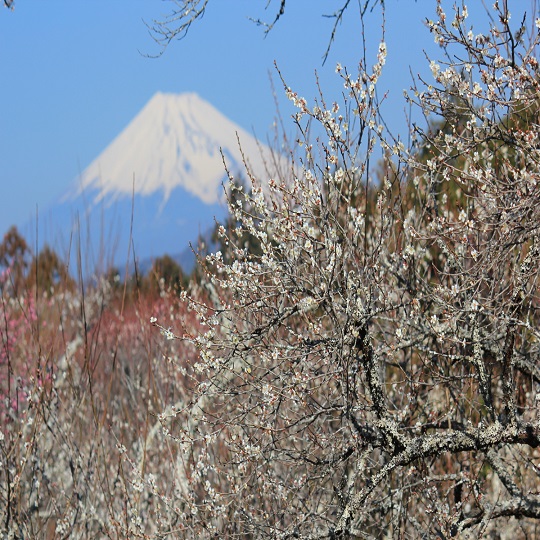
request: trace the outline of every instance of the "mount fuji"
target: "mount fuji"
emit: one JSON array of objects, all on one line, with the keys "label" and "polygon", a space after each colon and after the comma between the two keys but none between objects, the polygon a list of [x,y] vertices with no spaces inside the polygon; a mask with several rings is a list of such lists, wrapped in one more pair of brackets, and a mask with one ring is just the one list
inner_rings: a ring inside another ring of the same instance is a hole
[{"label": "mount fuji", "polygon": [[178,94],[156,93],[128,125],[72,184],[67,193],[40,218],[40,237],[54,246],[60,245],[65,252],[74,250],[68,246],[79,246],[87,266],[92,269],[125,264],[128,248],[132,249],[130,259],[144,260],[168,254],[175,256],[184,253],[182,263],[187,271],[194,262],[188,243],[197,243],[197,239],[226,215],[222,183],[227,179],[223,159],[232,175],[245,175],[244,156],[250,170],[263,181],[269,178],[268,164],[272,162],[272,151],[194,93]]}]

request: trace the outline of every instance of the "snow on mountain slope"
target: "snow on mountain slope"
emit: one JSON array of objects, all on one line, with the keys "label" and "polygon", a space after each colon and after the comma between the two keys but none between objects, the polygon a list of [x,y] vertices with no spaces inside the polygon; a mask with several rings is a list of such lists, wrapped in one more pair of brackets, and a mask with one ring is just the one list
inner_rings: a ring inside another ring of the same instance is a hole
[{"label": "snow on mountain slope", "polygon": [[[111,264],[121,267],[125,266],[128,250],[139,262],[167,254],[173,256],[184,253],[183,261],[190,257],[189,243],[196,245],[199,236],[208,234],[216,220],[221,221],[226,215],[222,184],[226,177],[221,151],[231,173],[246,176],[242,153],[246,156],[250,169],[264,185],[270,176],[265,164],[273,164],[270,150],[196,94],[174,94],[156,93],[129,124],[83,172],[61,200],[39,215],[40,243],[50,243],[63,254],[76,252],[79,245],[88,272],[105,268]],[[280,170],[287,161],[280,158]],[[130,234],[133,213],[133,228]]]},{"label": "snow on mountain slope", "polygon": [[220,148],[226,155],[235,173],[242,170],[242,158],[237,136],[241,142],[243,152],[250,159],[250,165],[256,174],[264,175],[265,168],[258,143],[254,137],[228,119],[214,107],[194,93],[174,94],[157,93],[131,122],[95,160],[84,170],[70,198],[76,197],[84,191],[93,191],[97,193],[94,204],[105,198],[108,204],[122,196],[131,196],[134,180],[136,193],[145,196],[162,190],[164,204],[174,189],[180,187],[207,204],[214,204],[220,199],[224,168]]}]

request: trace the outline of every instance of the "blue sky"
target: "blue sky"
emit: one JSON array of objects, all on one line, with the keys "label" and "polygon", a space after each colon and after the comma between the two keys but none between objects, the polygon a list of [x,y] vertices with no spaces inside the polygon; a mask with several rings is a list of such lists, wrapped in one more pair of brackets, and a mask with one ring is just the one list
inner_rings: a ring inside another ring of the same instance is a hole
[{"label": "blue sky", "polygon": [[[275,118],[275,107],[269,80],[270,74],[274,76],[281,109],[285,118],[291,113],[273,66],[275,59],[290,86],[309,101],[317,95],[314,72],[317,71],[328,101],[341,94],[342,83],[335,73],[336,61],[354,70],[360,56],[362,39],[355,1],[339,31],[327,63],[323,67],[322,60],[333,23],[320,15],[331,12],[341,5],[342,0],[309,0],[288,2],[285,14],[268,37],[248,17],[272,19],[278,4],[275,0],[265,12],[266,0],[211,0],[205,17],[192,27],[186,39],[173,43],[159,59],[145,57],[159,51],[143,22],[161,18],[170,8],[169,2],[158,0],[16,0],[15,10],[0,9],[0,184],[0,236],[13,224],[21,225],[64,193],[75,178],[112,140],[131,120],[156,91],[175,92],[195,91],[235,122],[265,139]],[[435,1],[387,0],[386,35],[389,56],[380,88],[389,92],[384,112],[391,128],[404,130],[402,90],[410,85],[409,67],[415,73],[426,70],[423,50],[440,55],[422,21],[427,16],[434,18]],[[366,41],[375,49],[381,34],[381,20],[378,12],[366,17]]]}]

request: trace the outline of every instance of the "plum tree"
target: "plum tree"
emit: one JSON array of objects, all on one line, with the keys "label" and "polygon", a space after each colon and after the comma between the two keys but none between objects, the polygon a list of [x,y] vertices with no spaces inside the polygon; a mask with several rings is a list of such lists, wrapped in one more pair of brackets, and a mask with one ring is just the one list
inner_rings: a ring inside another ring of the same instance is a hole
[{"label": "plum tree", "polygon": [[[296,124],[319,123],[326,135],[326,141],[299,140],[305,155],[290,169],[290,176],[263,181],[247,171],[252,187],[230,205],[233,227],[220,229],[227,256],[220,252],[205,257],[206,278],[183,297],[204,330],[178,329],[176,338],[190,341],[200,353],[192,368],[197,385],[192,401],[176,405],[159,418],[171,438],[180,444],[185,458],[176,479],[177,507],[194,535],[252,538],[360,538],[489,535],[501,528],[533,536],[538,532],[540,501],[537,490],[540,435],[539,306],[540,236],[540,147],[538,143],[538,19],[524,18],[511,28],[508,2],[495,2],[488,32],[476,33],[468,23],[467,6],[456,6],[451,18],[437,2],[437,19],[426,24],[444,53],[445,62],[430,60],[433,81],[419,80],[405,98],[428,117],[440,119],[427,130],[412,125],[410,146],[385,132],[375,89],[386,59],[386,44],[381,41],[374,69],[353,75],[338,65],[345,89],[343,100],[329,103],[322,99],[312,105],[285,85],[285,92],[297,108]],[[253,238],[257,252],[245,248],[247,234]],[[175,338],[175,329],[167,329],[167,338]]]}]

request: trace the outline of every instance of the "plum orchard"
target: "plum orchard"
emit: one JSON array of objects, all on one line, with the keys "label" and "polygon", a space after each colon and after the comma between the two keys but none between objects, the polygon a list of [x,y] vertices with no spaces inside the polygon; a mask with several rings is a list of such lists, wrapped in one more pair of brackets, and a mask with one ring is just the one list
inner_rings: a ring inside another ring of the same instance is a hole
[{"label": "plum orchard", "polygon": [[387,53],[382,42],[375,66],[354,76],[338,65],[345,89],[345,103],[326,105],[323,98],[311,106],[287,87],[286,92],[297,108],[295,119],[302,134],[310,122],[323,128],[327,141],[299,140],[303,154],[291,171],[262,184],[247,171],[252,186],[231,198],[231,227],[219,229],[229,256],[218,252],[205,258],[202,281],[182,296],[201,321],[202,333],[173,327],[166,336],[191,341],[200,353],[190,368],[197,383],[191,402],[177,404],[159,417],[168,436],[180,445],[173,495],[162,499],[177,512],[184,533],[232,538],[410,538],[427,536],[485,535],[503,528],[510,534],[535,536],[539,519],[540,412],[539,391],[540,147],[538,119],[538,21],[525,19],[512,29],[507,6],[494,3],[490,31],[479,35],[468,25],[465,5],[447,15],[438,3],[437,20],[427,22],[447,61],[430,63],[433,81],[418,81],[406,99],[436,121],[429,130],[412,126],[410,147],[386,135],[379,112],[376,87]]}]

